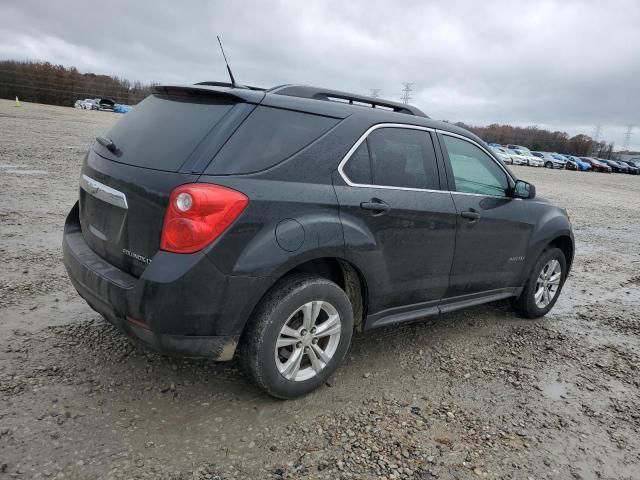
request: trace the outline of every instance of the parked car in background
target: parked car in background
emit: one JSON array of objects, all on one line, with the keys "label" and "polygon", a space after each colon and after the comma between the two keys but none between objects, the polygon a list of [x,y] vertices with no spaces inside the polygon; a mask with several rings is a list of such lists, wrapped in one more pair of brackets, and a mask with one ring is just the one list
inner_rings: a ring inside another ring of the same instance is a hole
[{"label": "parked car in background", "polygon": [[575,156],[571,155],[564,155],[567,161],[566,168],[575,170],[584,171],[591,171],[593,167],[589,163]]},{"label": "parked car in background", "polygon": [[567,161],[564,155],[557,153],[553,152],[555,153],[552,153],[553,158],[558,162],[560,162],[561,166],[560,168],[564,169]]},{"label": "parked car in background", "polygon": [[514,164],[513,160],[509,151],[503,147],[495,144],[489,144],[490,149],[495,153],[497,157],[501,159],[505,164]]},{"label": "parked car in background", "polygon": [[560,169],[564,169],[566,165],[566,161],[561,155],[550,152],[546,152],[532,151],[531,154],[541,159],[542,159],[544,167],[552,169],[555,168]]},{"label": "parked car in background", "polygon": [[530,150],[526,147],[518,145],[512,144],[507,144],[506,147],[507,148],[511,150],[518,150],[522,152],[527,152],[528,155],[530,152]]},{"label": "parked car in background", "polygon": [[523,155],[519,152],[514,150],[509,150],[509,153],[511,157],[512,161],[514,165],[529,165],[528,157]]},{"label": "parked car in background", "polygon": [[628,173],[628,167],[622,165],[612,160],[597,158],[597,160],[611,167],[612,171],[615,173]]},{"label": "parked car in background", "polygon": [[104,111],[114,111],[115,103],[115,101],[111,99],[107,98],[102,98],[98,100],[99,110]]},{"label": "parked car in background", "polygon": [[582,160],[590,164],[593,170],[597,172],[608,173],[612,173],[612,168],[606,164],[592,157],[578,157]]},{"label": "parked car in background", "polygon": [[515,152],[521,157],[526,159],[526,165],[530,166],[541,167],[544,165],[544,162],[538,157],[532,154],[532,153],[528,148],[521,146],[513,144],[509,144],[505,146],[511,151]]},{"label": "parked car in background", "polygon": [[580,168],[577,163],[574,162],[570,160],[567,160],[567,162],[565,166],[565,169],[573,171],[580,171]]},{"label": "parked car in background", "polygon": [[99,107],[97,100],[93,99],[85,99],[83,100],[77,100],[74,105],[75,108],[94,110],[97,110]]},{"label": "parked car in background", "polygon": [[630,161],[618,160],[617,163],[624,165],[628,167],[629,171],[628,173],[633,174],[639,174],[640,172],[640,168],[636,165]]},{"label": "parked car in background", "polygon": [[[515,177],[475,134],[451,124],[435,121],[411,105],[306,86],[287,85],[264,91],[201,84],[185,86],[153,86],[152,93],[91,146],[81,167],[79,197],[66,218],[63,237],[63,261],[74,286],[87,303],[126,334],[163,353],[230,361],[236,352],[247,374],[265,391],[278,398],[296,398],[324,385],[346,357],[353,333],[508,298],[515,311],[527,318],[543,317],[555,306],[574,258],[574,238],[567,211],[535,196],[535,186]],[[338,102],[331,98],[348,99],[357,105]]]},{"label": "parked car in background", "polygon": [[524,151],[518,150],[514,150],[527,159],[527,163],[529,166],[538,167],[544,167],[544,160],[532,154],[532,152],[528,150]]}]

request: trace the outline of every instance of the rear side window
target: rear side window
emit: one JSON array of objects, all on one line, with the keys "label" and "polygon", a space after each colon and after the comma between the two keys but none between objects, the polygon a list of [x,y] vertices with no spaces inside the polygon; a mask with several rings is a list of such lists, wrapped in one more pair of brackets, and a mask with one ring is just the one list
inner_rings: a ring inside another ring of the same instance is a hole
[{"label": "rear side window", "polygon": [[217,101],[210,97],[174,97],[151,95],[124,115],[112,128],[107,135],[116,145],[121,154],[113,156],[105,149],[100,149],[100,154],[109,157],[118,162],[141,167],[177,172],[196,147],[235,104],[224,101]]},{"label": "rear side window", "polygon": [[[435,153],[430,134],[421,130],[402,128],[380,128],[373,131],[354,153],[342,170],[352,183],[408,188],[433,189],[439,189],[438,174]],[[365,160],[368,154],[369,165]]]},{"label": "rear side window", "polygon": [[207,170],[207,174],[238,174],[255,172],[269,168],[283,161],[313,142],[338,123],[337,119],[311,114],[262,106],[258,106],[223,147]]},{"label": "rear side window", "polygon": [[345,174],[353,183],[369,185],[373,184],[373,182],[369,152],[367,143],[365,140],[352,155],[343,170]]}]

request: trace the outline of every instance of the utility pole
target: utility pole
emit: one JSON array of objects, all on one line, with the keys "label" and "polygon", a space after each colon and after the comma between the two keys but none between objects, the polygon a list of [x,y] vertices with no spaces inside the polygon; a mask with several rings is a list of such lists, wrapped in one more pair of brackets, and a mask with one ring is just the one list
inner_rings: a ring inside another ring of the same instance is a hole
[{"label": "utility pole", "polygon": [[596,125],[593,137],[593,141],[594,143],[598,143],[600,139],[601,131],[601,125]]},{"label": "utility pole", "polygon": [[625,134],[625,138],[624,142],[623,151],[629,151],[630,141],[632,134],[633,125],[628,125],[627,130]]},{"label": "utility pole", "polygon": [[377,88],[373,88],[371,89],[370,90],[370,97],[375,98],[379,98],[381,89]]},{"label": "utility pole", "polygon": [[403,94],[401,98],[401,99],[404,104],[408,104],[410,99],[412,98],[411,93],[412,92],[414,83],[412,82],[404,82],[402,83],[403,87],[403,91],[402,89]]}]

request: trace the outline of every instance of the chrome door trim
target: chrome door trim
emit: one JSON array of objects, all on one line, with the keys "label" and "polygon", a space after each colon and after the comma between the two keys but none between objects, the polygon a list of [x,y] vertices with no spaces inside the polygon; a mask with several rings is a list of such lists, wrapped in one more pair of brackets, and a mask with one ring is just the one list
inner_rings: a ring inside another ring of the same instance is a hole
[{"label": "chrome door trim", "polygon": [[359,138],[342,159],[338,166],[338,171],[341,177],[346,184],[352,187],[365,188],[376,188],[392,190],[429,192],[436,193],[451,193],[447,190],[440,190],[403,187],[369,184],[361,184],[352,182],[344,172],[343,169],[346,164],[353,154],[364,141],[371,132],[381,128],[400,128],[416,130],[420,130],[428,132],[435,132],[435,129],[416,125],[391,123],[380,123],[372,126]]},{"label": "chrome door trim", "polygon": [[128,209],[128,205],[125,194],[93,179],[82,173],[80,180],[80,187],[89,194],[107,203],[123,209]]}]

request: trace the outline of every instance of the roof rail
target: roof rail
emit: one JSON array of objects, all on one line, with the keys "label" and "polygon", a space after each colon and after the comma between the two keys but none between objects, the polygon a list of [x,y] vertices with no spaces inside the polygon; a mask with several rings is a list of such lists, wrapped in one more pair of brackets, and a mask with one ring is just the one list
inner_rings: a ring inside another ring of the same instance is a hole
[{"label": "roof rail", "polygon": [[386,100],[367,96],[353,94],[345,92],[308,86],[298,85],[283,85],[267,90],[268,93],[320,100],[329,101],[334,101],[354,105],[391,110],[395,112],[419,116],[429,118],[426,114],[419,109],[411,105]]}]

